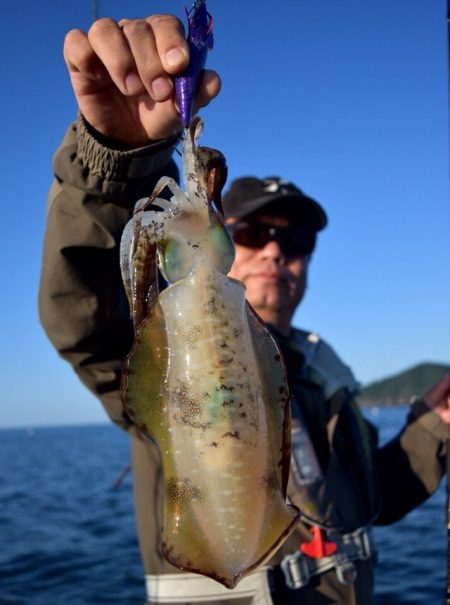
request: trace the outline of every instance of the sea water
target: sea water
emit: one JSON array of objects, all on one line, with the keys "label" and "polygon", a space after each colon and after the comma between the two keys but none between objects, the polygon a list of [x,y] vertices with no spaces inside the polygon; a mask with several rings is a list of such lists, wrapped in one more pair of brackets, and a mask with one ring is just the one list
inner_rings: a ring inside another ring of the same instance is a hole
[{"label": "sea water", "polygon": [[[134,528],[131,475],[125,471],[130,461],[129,437],[114,425],[0,430],[0,605],[50,605],[145,604],[143,574]],[[424,504],[395,525],[376,529],[375,535],[379,553],[379,561],[376,572],[376,605],[440,605],[444,602],[446,575],[446,493],[444,480],[439,490]],[[389,439],[397,432],[405,417],[406,406],[392,408],[366,409],[363,413],[380,428],[382,442]]]}]

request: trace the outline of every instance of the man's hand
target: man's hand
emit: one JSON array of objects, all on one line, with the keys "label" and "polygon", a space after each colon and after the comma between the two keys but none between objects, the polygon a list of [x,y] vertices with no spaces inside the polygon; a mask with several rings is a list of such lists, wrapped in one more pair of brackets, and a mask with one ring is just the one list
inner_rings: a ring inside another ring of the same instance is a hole
[{"label": "man's hand", "polygon": [[450,374],[447,374],[429,391],[423,396],[423,400],[432,410],[438,414],[445,423],[450,424]]},{"label": "man's hand", "polygon": [[[150,142],[171,136],[181,129],[181,123],[175,102],[173,77],[183,71],[189,63],[189,50],[184,37],[182,24],[176,17],[169,15],[157,15],[142,19],[114,21],[107,18],[99,19],[93,23],[87,34],[76,28],[67,34],[64,45],[64,56],[80,111],[91,126],[122,149],[130,149],[146,145]],[[220,79],[215,72],[205,71],[196,96],[196,107],[206,105],[220,91]]]}]

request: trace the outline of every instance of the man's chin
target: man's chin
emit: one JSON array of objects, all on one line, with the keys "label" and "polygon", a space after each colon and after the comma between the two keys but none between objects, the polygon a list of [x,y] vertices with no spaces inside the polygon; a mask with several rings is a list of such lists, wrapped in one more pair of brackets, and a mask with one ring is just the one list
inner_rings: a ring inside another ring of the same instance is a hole
[{"label": "man's chin", "polygon": [[272,299],[267,298],[261,299],[253,299],[253,300],[249,297],[246,298],[252,307],[261,317],[291,314],[292,310],[291,305],[286,304],[286,302],[281,300],[272,298]]}]

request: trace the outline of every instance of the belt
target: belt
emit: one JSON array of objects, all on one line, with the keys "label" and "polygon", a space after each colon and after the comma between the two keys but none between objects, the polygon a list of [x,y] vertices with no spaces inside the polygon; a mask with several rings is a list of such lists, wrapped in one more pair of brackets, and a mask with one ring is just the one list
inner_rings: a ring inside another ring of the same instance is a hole
[{"label": "belt", "polygon": [[291,589],[297,589],[307,585],[312,577],[335,568],[338,581],[345,585],[352,584],[356,577],[356,572],[354,561],[368,559],[375,554],[375,550],[371,527],[365,526],[346,534],[331,534],[326,537],[334,541],[337,546],[336,552],[329,556],[314,558],[300,552],[285,557],[280,565],[287,586]]},{"label": "belt", "polygon": [[337,544],[337,551],[331,556],[316,558],[310,557],[301,552],[286,556],[278,568],[262,567],[243,578],[235,588],[230,590],[210,578],[192,573],[185,573],[154,575],[146,575],[147,598],[149,603],[174,603],[199,602],[252,597],[252,605],[272,605],[271,589],[277,588],[273,573],[279,569],[288,588],[297,589],[306,585],[312,577],[334,568],[341,584],[352,584],[356,577],[356,571],[353,562],[357,560],[366,560],[375,554],[371,528],[367,526],[358,529],[352,533],[332,535],[327,536]]},{"label": "belt", "polygon": [[242,579],[234,589],[228,589],[211,578],[192,573],[153,575],[146,575],[147,598],[150,603],[180,603],[235,599],[246,597],[252,597],[252,605],[272,605],[267,572],[269,567],[262,567]]}]

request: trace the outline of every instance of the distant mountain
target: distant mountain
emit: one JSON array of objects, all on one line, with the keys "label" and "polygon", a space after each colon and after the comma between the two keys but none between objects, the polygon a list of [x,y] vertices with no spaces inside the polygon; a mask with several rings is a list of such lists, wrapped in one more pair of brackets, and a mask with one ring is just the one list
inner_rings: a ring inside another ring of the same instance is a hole
[{"label": "distant mountain", "polygon": [[370,383],[362,388],[359,399],[360,405],[367,405],[382,404],[386,405],[408,403],[412,397],[422,395],[428,390],[441,378],[450,371],[450,365],[435,363],[421,363],[411,368],[385,379]]}]

